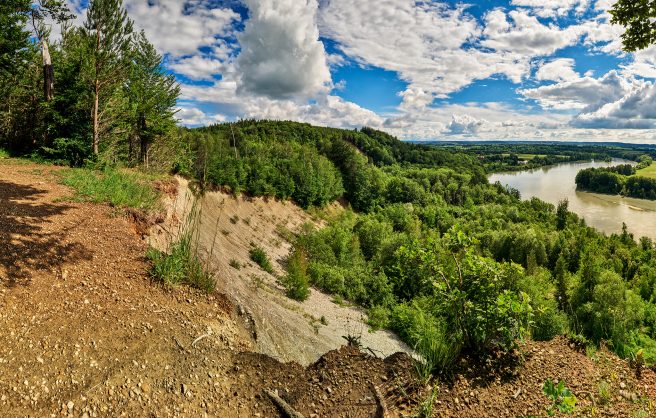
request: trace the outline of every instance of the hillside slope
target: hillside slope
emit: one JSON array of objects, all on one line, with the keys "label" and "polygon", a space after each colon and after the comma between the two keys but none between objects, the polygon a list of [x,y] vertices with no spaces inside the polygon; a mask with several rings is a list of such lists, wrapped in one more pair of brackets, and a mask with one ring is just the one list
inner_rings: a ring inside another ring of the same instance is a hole
[{"label": "hillside slope", "polygon": [[[305,223],[318,224],[308,213],[291,203],[257,197],[235,196],[219,191],[205,193],[196,201],[185,179],[178,177],[178,195],[169,198],[168,207],[172,208],[165,223],[154,228],[151,241],[162,250],[166,250],[166,241],[173,239],[191,213],[197,213],[194,223],[197,232],[198,248],[203,258],[210,261],[217,280],[217,288],[235,303],[246,318],[256,342],[258,351],[283,361],[293,361],[306,365],[315,361],[327,351],[341,347],[346,341],[344,337],[351,335],[360,339],[363,347],[378,356],[385,357],[400,351],[409,352],[409,348],[392,333],[384,330],[369,332],[364,319],[366,315],[363,309],[334,303],[331,296],[312,289],[309,299],[301,303],[288,298],[277,279],[285,274],[284,262],[289,255],[291,244],[288,240],[289,233],[298,232]],[[249,258],[249,251],[255,245],[262,248],[272,261],[274,274],[266,272]]]}]

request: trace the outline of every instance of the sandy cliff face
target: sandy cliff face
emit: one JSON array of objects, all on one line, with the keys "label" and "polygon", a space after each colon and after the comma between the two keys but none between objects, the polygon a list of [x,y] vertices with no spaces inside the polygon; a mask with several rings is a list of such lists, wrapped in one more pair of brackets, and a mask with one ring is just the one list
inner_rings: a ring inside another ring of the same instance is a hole
[{"label": "sandy cliff face", "polygon": [[[319,224],[309,214],[291,203],[262,198],[237,197],[221,192],[209,192],[195,198],[186,179],[178,178],[179,186],[176,195],[167,197],[167,221],[152,232],[151,243],[164,251],[168,242],[175,237],[192,216],[197,239],[199,255],[210,263],[217,280],[217,289],[233,300],[240,315],[251,329],[258,351],[283,361],[294,361],[306,365],[316,360],[327,351],[338,348],[347,341],[342,336],[353,335],[361,337],[362,345],[381,358],[399,351],[410,352],[409,348],[393,334],[386,331],[369,333],[364,311],[353,307],[343,307],[332,302],[332,297],[313,289],[307,301],[301,303],[288,298],[275,277],[284,275],[284,264],[291,247],[284,231],[296,232],[306,223]],[[274,265],[275,274],[268,274],[249,259],[249,252],[253,243],[265,250]],[[323,316],[327,325],[320,323]]]}]

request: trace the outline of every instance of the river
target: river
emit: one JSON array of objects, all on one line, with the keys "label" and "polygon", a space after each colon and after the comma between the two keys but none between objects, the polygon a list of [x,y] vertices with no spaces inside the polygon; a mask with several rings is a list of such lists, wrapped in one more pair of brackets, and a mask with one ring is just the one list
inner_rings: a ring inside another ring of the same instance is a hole
[{"label": "river", "polygon": [[498,182],[519,190],[523,199],[537,197],[554,205],[566,198],[569,202],[569,210],[584,218],[587,224],[608,234],[620,232],[624,221],[629,231],[637,237],[646,236],[656,240],[656,201],[576,191],[575,176],[581,169],[593,167],[605,167],[629,162],[622,160],[614,160],[610,162],[601,162],[597,161],[580,163],[569,163],[518,172],[493,174],[488,178],[491,183]]}]

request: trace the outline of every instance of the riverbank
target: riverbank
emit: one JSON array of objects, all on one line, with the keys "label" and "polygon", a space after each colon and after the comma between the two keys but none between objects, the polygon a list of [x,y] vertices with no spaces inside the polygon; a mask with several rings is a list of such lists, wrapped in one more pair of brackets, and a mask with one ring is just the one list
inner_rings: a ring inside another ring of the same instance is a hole
[{"label": "riverbank", "polygon": [[552,204],[557,205],[559,201],[565,199],[569,200],[569,210],[575,213],[585,220],[587,224],[607,234],[620,233],[622,229],[622,224],[626,223],[629,231],[637,237],[646,236],[656,240],[656,202],[647,200],[585,192],[576,189],[575,177],[580,170],[587,168],[606,167],[627,163],[626,160],[615,159],[609,162],[595,161],[584,163],[568,163],[546,168],[542,168],[509,173],[497,173],[488,177],[489,181],[493,183],[497,181],[519,191],[523,199],[529,199],[535,197]]}]

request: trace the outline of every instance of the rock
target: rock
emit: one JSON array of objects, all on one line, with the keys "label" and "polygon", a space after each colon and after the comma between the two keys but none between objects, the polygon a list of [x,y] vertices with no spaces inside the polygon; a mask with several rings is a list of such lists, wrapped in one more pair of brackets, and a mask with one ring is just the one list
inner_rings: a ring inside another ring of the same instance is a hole
[{"label": "rock", "polygon": [[70,411],[72,411],[74,407],[74,403],[73,401],[69,401],[67,404],[67,409]]},{"label": "rock", "polygon": [[625,389],[626,388],[626,384],[624,382],[620,382],[620,387],[621,389]]}]

